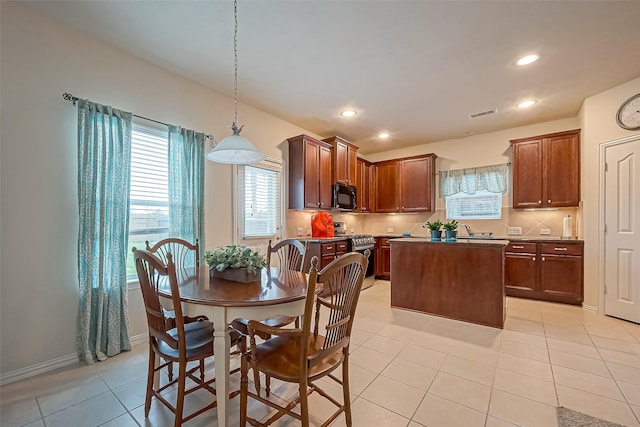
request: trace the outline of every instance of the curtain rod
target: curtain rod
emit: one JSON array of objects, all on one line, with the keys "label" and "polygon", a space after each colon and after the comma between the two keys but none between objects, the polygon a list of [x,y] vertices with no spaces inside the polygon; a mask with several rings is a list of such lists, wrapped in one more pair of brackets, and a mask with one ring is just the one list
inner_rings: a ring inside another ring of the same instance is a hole
[{"label": "curtain rod", "polygon": [[509,162],[505,164],[498,164],[483,166],[478,166],[465,168],[461,169],[449,170],[442,170],[438,171],[439,174],[443,173],[448,172],[459,170],[477,169],[482,168],[490,167],[495,166],[500,166],[505,165],[508,167],[512,165],[512,164],[513,163]]},{"label": "curtain rod", "polygon": [[[164,122],[152,119],[132,113],[133,117],[139,118],[145,120],[159,124],[169,127],[171,125]],[[65,92],[63,95],[63,99],[72,102],[74,106],[75,106],[79,98],[69,93]],[[212,141],[216,141],[215,140],[214,136],[206,134],[205,133],[205,138],[207,139],[211,139]]]}]

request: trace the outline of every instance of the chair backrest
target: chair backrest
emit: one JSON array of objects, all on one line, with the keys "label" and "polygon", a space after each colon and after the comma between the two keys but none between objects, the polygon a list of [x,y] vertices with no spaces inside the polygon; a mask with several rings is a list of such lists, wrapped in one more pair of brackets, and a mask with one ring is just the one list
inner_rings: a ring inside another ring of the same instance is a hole
[{"label": "chair backrest", "polygon": [[[150,337],[163,341],[175,349],[184,348],[185,339],[184,326],[177,276],[171,253],[166,251],[167,264],[165,265],[159,257],[146,250],[134,250],[134,260],[145,307]],[[167,333],[167,319],[158,294],[158,287],[168,285],[170,286],[175,313],[175,326],[178,332],[178,341]]]},{"label": "chair backrest", "polygon": [[285,239],[273,245],[270,239],[267,249],[267,263],[270,267],[273,260],[276,260],[280,269],[289,270],[302,271],[304,267],[306,258],[307,250],[306,241],[304,244],[295,239]]},{"label": "chair backrest", "polygon": [[197,238],[194,245],[185,240],[177,238],[168,238],[159,241],[151,247],[149,241],[146,241],[146,250],[154,254],[166,265],[168,264],[167,256],[168,252],[172,255],[176,270],[177,276],[183,281],[189,274],[187,269],[191,267],[199,268],[200,262],[200,257],[199,242]]},{"label": "chair backrest", "polygon": [[[354,316],[368,262],[369,250],[363,254],[352,252],[341,256],[325,267],[321,272],[317,273],[317,256],[311,260],[311,270],[309,274],[309,291],[306,302],[303,327],[303,342],[312,337],[317,338],[319,334],[324,336],[324,341],[320,350],[312,354],[308,354],[307,346],[302,346],[301,364],[307,362],[307,368],[320,363],[325,357],[349,346],[352,327]],[[314,307],[314,299],[316,283],[322,283],[324,289],[315,299],[315,311]],[[321,316],[321,310],[329,311]],[[310,329],[313,322],[313,330]]]}]

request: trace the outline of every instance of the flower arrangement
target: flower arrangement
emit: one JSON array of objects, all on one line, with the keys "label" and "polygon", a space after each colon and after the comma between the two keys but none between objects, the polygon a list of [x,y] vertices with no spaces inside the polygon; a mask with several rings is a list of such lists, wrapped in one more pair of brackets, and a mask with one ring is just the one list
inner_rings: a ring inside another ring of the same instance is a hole
[{"label": "flower arrangement", "polygon": [[429,229],[430,230],[434,231],[438,231],[442,228],[443,224],[439,219],[437,220],[432,221],[428,221],[422,226]]},{"label": "flower arrangement", "polygon": [[456,220],[453,220],[449,221],[443,225],[443,228],[448,231],[452,231],[457,230],[458,225],[458,221]]},{"label": "flower arrangement", "polygon": [[212,270],[223,271],[229,268],[233,269],[246,268],[249,273],[254,274],[261,268],[267,265],[265,256],[259,252],[243,245],[227,245],[229,246],[219,247],[212,250],[207,250],[204,254],[204,258]]}]

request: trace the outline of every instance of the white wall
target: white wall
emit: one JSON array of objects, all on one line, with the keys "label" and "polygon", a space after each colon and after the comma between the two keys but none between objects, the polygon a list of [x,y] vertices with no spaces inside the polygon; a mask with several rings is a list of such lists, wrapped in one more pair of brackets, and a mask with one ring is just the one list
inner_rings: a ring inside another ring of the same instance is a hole
[{"label": "white wall", "polygon": [[[219,140],[230,133],[229,126],[233,117],[233,100],[109,46],[14,3],[0,2],[1,12],[1,201],[1,209],[0,374],[5,374],[75,354],[78,292],[76,250],[78,224],[76,127],[77,117],[76,108],[61,98],[64,92],[162,121],[213,134]],[[207,162],[206,171],[205,204],[206,248],[232,242],[231,167]],[[243,104],[239,108],[240,123],[247,124],[242,134],[269,156],[284,158],[282,140],[305,130]],[[139,289],[129,293],[131,335],[145,334],[146,326]]]},{"label": "white wall", "polygon": [[582,229],[585,242],[585,304],[594,307],[598,307],[599,297],[599,281],[601,273],[599,269],[599,257],[604,255],[599,252],[600,243],[599,226],[599,206],[601,201],[598,189],[599,183],[599,150],[602,143],[634,135],[640,134],[638,131],[634,132],[622,129],[616,124],[616,113],[621,104],[630,97],[640,92],[640,78],[638,78],[588,98],[584,102],[579,116],[583,130],[582,135],[582,178],[581,182],[583,203],[582,210]]}]

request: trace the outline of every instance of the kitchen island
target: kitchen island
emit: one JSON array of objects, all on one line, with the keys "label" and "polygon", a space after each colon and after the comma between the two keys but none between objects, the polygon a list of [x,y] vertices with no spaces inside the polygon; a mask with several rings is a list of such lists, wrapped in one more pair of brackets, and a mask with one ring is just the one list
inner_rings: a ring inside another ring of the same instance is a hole
[{"label": "kitchen island", "polygon": [[505,240],[461,241],[453,242],[433,242],[425,238],[401,238],[390,240],[391,250],[391,306],[499,328],[503,328],[506,312],[505,301],[504,271],[505,248],[509,242]]}]

